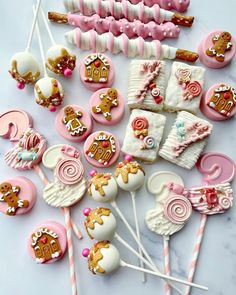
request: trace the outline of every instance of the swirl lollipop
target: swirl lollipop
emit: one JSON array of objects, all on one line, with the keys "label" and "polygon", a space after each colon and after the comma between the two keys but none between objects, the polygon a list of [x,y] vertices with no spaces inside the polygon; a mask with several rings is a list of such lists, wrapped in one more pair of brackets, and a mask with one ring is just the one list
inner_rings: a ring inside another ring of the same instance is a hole
[{"label": "swirl lollipop", "polygon": [[17,53],[16,54],[12,56],[10,63],[11,64],[11,68],[9,72],[13,79],[17,80],[17,85],[18,89],[24,89],[25,85],[28,84],[32,84],[36,82],[39,78],[40,76],[40,70],[38,62],[30,51],[32,41],[37,20],[39,9],[41,4],[41,0],[38,0],[33,22],[31,28],[26,48],[24,51]]},{"label": "swirl lollipop", "polygon": [[[133,269],[139,271],[145,271],[146,273],[154,275],[163,278],[181,283],[186,285],[186,281],[176,279],[166,275],[163,275],[153,271],[144,269],[127,263],[121,260],[119,250],[113,245],[107,241],[100,241],[93,245],[94,246],[90,249],[87,248],[83,250],[82,255],[88,259],[88,267],[90,271],[94,274],[103,275],[108,275],[116,270],[120,267],[125,267]],[[192,286],[196,287],[203,290],[208,290],[208,288],[200,285],[192,284]]]},{"label": "swirl lollipop", "polygon": [[[133,211],[135,223],[136,231],[136,235],[141,242],[140,236],[140,232],[138,220],[137,216],[136,201],[136,191],[144,184],[145,178],[145,173],[142,166],[136,162],[132,161],[132,157],[129,155],[125,155],[125,161],[119,163],[116,169],[115,174],[116,180],[120,188],[126,191],[129,191],[131,195]],[[148,124],[146,118],[138,118],[131,123],[137,127],[136,131],[139,131],[140,136],[140,130],[145,130],[146,123]],[[143,254],[139,246],[139,251],[140,255]],[[141,267],[143,267],[143,264],[141,260],[140,263]],[[145,276],[143,276],[143,281],[145,281]]]},{"label": "swirl lollipop", "polygon": [[[160,171],[162,172],[157,172],[150,176],[147,183],[147,188],[150,193],[155,195],[156,204],[154,209],[148,210],[146,217],[146,223],[149,229],[155,233],[163,236],[164,256],[164,266],[166,274],[170,275],[169,248],[169,239],[171,235],[181,230],[189,219],[191,217],[192,209],[191,203],[189,201],[185,196],[183,180],[177,175],[171,172],[167,171]],[[170,294],[171,290],[169,285],[166,285],[165,292],[166,290],[166,294]]]},{"label": "swirl lollipop", "polygon": [[[225,155],[220,153],[207,153],[202,155],[197,164],[198,171],[203,174],[203,186],[194,187],[189,190],[189,195],[188,197],[192,205],[193,209],[197,211],[201,214],[201,218],[193,253],[192,255],[191,262],[188,274],[188,281],[193,281],[194,276],[196,269],[202,241],[208,215],[222,214],[233,206],[233,192],[230,183],[234,177],[236,168],[232,159]],[[190,295],[190,287],[188,287],[185,292],[186,295]]]}]

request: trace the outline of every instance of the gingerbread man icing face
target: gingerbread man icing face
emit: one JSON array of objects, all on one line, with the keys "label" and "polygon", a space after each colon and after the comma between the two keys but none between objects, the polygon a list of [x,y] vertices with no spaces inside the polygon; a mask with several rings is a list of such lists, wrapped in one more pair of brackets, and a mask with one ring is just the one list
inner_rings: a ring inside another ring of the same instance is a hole
[{"label": "gingerbread man icing face", "polygon": [[72,106],[69,106],[65,108],[64,111],[65,116],[63,117],[62,121],[66,126],[69,133],[73,136],[80,136],[84,134],[87,130],[87,128],[84,124],[80,119],[83,115],[83,113],[79,111],[75,111]]}]

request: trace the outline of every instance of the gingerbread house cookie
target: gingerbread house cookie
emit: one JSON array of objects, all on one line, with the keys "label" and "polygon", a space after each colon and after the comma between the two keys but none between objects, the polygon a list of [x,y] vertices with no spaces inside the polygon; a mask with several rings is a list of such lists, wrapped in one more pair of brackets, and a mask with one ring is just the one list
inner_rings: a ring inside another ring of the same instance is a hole
[{"label": "gingerbread house cookie", "polygon": [[236,112],[236,90],[231,86],[225,83],[220,83],[213,85],[202,97],[200,108],[203,114],[207,117],[212,120],[219,121],[226,120],[234,116]]},{"label": "gingerbread house cookie", "polygon": [[131,114],[129,122],[127,126],[122,148],[122,152],[131,155],[136,158],[148,162],[153,162],[156,160],[159,147],[161,141],[166,120],[166,117],[162,115],[147,111],[138,109],[134,109]]},{"label": "gingerbread house cookie", "polygon": [[207,121],[199,118],[196,116],[188,112],[183,111],[178,113],[176,120],[166,140],[159,153],[161,157],[186,169],[190,169],[194,166],[207,142],[207,140],[211,134],[213,126]]},{"label": "gingerbread house cookie", "polygon": [[183,110],[188,111],[195,114],[199,110],[200,98],[202,93],[204,81],[205,69],[201,67],[191,66],[187,64],[179,62],[174,62],[172,66],[171,76],[170,76],[168,84],[166,91],[166,98],[164,102],[164,109],[168,111],[178,111]]},{"label": "gingerbread house cookie", "polygon": [[100,53],[92,53],[94,54],[90,54],[81,62],[80,69],[80,77],[83,84],[89,89],[93,91],[95,91],[101,88],[109,87],[113,84],[114,80],[114,67],[111,60],[107,57],[104,55]]},{"label": "gingerbread house cookie", "polygon": [[115,136],[108,132],[104,131],[100,131],[94,133],[89,136],[85,142],[84,147],[84,151],[85,157],[88,162],[96,167],[108,167],[115,163],[119,156],[120,150],[120,146],[118,141],[115,137]]},{"label": "gingerbread house cookie", "polygon": [[128,98],[128,106],[132,109],[142,109],[157,112],[162,110],[164,101],[166,85],[166,63],[162,61],[152,60],[134,60],[130,62],[129,71],[129,75]]}]

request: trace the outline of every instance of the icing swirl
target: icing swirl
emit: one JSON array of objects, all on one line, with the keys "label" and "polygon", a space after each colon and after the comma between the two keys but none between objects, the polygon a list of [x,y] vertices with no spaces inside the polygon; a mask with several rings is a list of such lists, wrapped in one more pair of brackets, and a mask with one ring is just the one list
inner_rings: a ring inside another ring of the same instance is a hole
[{"label": "icing swirl", "polygon": [[230,199],[230,197],[226,195],[221,197],[218,199],[219,204],[222,208],[226,210],[227,209],[228,209],[233,206],[232,197]]},{"label": "icing swirl", "polygon": [[156,139],[152,136],[146,136],[143,141],[146,149],[151,149],[156,148],[157,144]]},{"label": "icing swirl", "polygon": [[64,184],[68,185],[72,185],[78,183],[82,178],[84,173],[84,169],[82,163],[79,161],[81,160],[71,159],[61,159],[57,164],[55,171],[56,176],[60,182],[61,181]]},{"label": "icing swirl", "polygon": [[190,82],[187,86],[187,90],[192,97],[196,97],[199,96],[202,90],[202,88],[199,82],[197,81],[192,81],[194,82]]},{"label": "icing swirl", "polygon": [[176,76],[179,82],[182,83],[186,83],[190,81],[191,75],[191,70],[186,68],[178,68],[176,71]]},{"label": "icing swirl", "polygon": [[144,117],[137,117],[132,121],[132,125],[131,123],[133,130],[139,130],[148,129],[149,125],[148,120]]},{"label": "icing swirl", "polygon": [[187,198],[183,196],[179,195],[174,195],[176,196],[169,197],[166,202],[164,206],[164,216],[171,222],[175,224],[183,224],[188,221],[190,217],[192,212],[192,208],[191,204]]}]

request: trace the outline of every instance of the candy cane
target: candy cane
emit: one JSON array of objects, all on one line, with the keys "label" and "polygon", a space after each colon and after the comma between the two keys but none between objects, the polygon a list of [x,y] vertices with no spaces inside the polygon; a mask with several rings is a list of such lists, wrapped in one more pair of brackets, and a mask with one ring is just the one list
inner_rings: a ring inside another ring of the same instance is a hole
[{"label": "candy cane", "polygon": [[68,42],[69,43],[74,45],[83,50],[91,50],[91,49],[95,52],[103,52],[108,51],[114,54],[119,54],[117,53],[123,52],[125,56],[132,57],[139,56],[145,58],[149,58],[154,57],[157,59],[176,59],[183,60],[191,62],[195,62],[198,58],[198,54],[187,50],[179,49],[166,45],[162,45],[159,40],[155,40],[152,42],[147,42],[141,37],[133,39],[129,39],[125,34],[121,34],[120,36],[116,37],[111,33],[105,33],[101,35],[97,34],[93,29],[87,32],[83,32],[78,28],[74,29],[74,30],[67,32],[65,36]]},{"label": "candy cane", "polygon": [[114,36],[118,36],[124,33],[130,38],[134,37],[139,36],[145,39],[149,37],[153,38],[155,40],[162,40],[166,38],[178,38],[180,31],[179,27],[170,22],[159,25],[152,21],[144,25],[141,21],[137,20],[130,22],[128,20],[124,19],[115,20],[115,17],[110,16],[103,18],[96,14],[92,16],[88,16],[72,14],[65,14],[54,12],[49,12],[48,15],[49,20],[57,23],[68,24],[73,26],[78,27],[85,32],[93,29],[100,34],[108,32],[111,32]]},{"label": "candy cane", "polygon": [[170,21],[177,25],[183,25],[181,26],[191,27],[195,18],[191,16],[186,16],[175,13],[162,9],[156,4],[152,7],[145,6],[142,2],[136,5],[132,5],[129,1],[123,0],[121,2],[117,2],[114,0],[105,1],[101,0],[64,0],[64,4],[66,9],[71,12],[79,12],[87,16],[91,16],[95,14],[105,17],[111,15],[118,19],[125,18],[130,21],[135,21],[133,20],[138,19],[144,23],[154,20],[156,23],[160,24],[166,21]]}]

